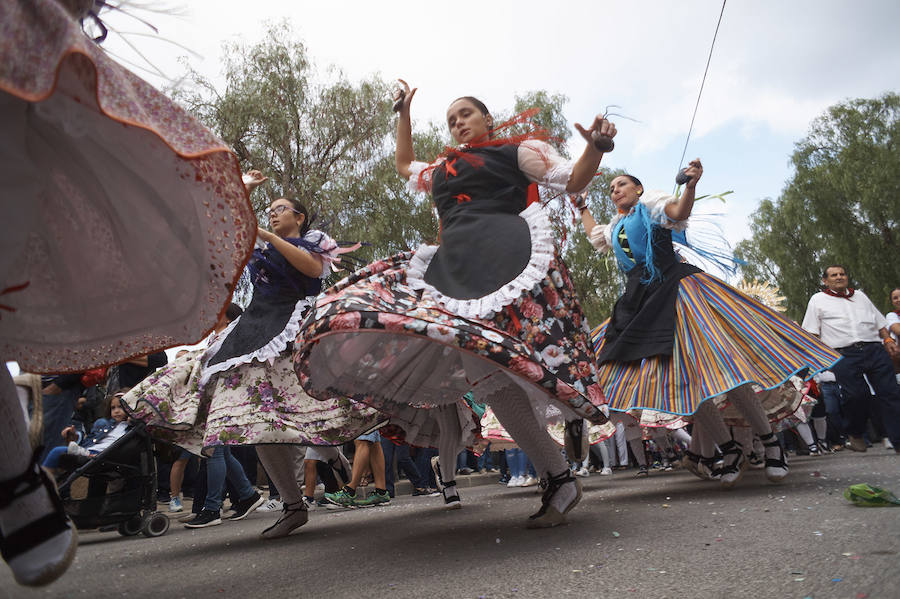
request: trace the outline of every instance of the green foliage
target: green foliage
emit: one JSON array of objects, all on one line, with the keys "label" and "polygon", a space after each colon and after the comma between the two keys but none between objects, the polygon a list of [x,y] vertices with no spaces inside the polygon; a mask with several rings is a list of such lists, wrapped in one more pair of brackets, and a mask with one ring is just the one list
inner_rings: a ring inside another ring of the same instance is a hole
[{"label": "green foliage", "polygon": [[831,263],[843,264],[855,285],[863,289],[883,311],[889,309],[889,291],[900,282],[900,263],[896,259],[899,244],[900,205],[900,94],[890,93],[875,99],[856,99],[832,106],[812,123],[809,134],[795,146],[792,161],[796,171],[777,201],[765,200],[754,214],[751,223],[752,238],[739,244],[738,255],[751,263],[743,270],[746,277],[763,279],[777,284],[786,298],[787,313],[796,320],[803,317],[809,297],[820,288],[822,268]]},{"label": "green foliage", "polygon": [[[359,260],[368,261],[437,241],[438,225],[430,198],[409,192],[394,167],[394,121],[387,83],[375,77],[350,83],[339,70],[317,71],[288,23],[272,25],[258,44],[227,44],[223,64],[224,86],[218,86],[192,69],[186,78],[190,86],[173,95],[235,150],[245,170],[258,169],[270,178],[251,198],[259,218],[271,201],[280,197],[298,197],[319,219],[312,225],[323,227],[339,241],[366,241],[369,245],[354,253]],[[551,209],[562,251],[590,322],[597,325],[608,316],[621,288],[621,278],[611,258],[597,253],[587,240],[580,223],[574,223],[568,198],[560,194],[544,194],[544,200]],[[573,132],[563,113],[567,97],[542,91],[531,91],[518,96],[510,112],[499,109],[493,114],[497,123],[528,108],[540,107],[535,123],[551,132],[551,143],[567,157],[566,142]],[[451,141],[445,123],[414,126],[414,150],[419,160],[434,160]],[[603,173],[590,187],[590,205],[599,222],[609,221],[613,210],[606,191],[613,174]],[[245,301],[248,289],[246,280],[236,294]]]}]

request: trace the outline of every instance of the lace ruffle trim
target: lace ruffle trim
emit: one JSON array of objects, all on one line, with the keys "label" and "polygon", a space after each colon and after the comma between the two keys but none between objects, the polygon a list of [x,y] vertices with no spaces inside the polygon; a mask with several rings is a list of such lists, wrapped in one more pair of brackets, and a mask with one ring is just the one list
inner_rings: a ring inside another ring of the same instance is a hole
[{"label": "lace ruffle trim", "polygon": [[428,292],[436,302],[449,312],[464,318],[486,319],[518,299],[524,291],[528,291],[545,278],[551,263],[555,256],[555,245],[547,213],[538,203],[534,203],[519,214],[527,223],[531,236],[531,254],[528,264],[516,278],[503,285],[500,289],[480,298],[465,300],[446,296],[424,280],[425,273],[430,262],[439,246],[420,245],[410,261],[407,271],[407,283],[411,288]]},{"label": "lace ruffle trim", "polygon": [[315,297],[307,297],[298,301],[284,329],[264,346],[247,354],[230,358],[212,366],[207,366],[209,360],[216,355],[227,337],[241,319],[236,319],[219,335],[216,341],[203,356],[204,367],[200,379],[200,385],[204,387],[213,375],[223,372],[240,365],[249,363],[255,360],[262,362],[275,358],[285,351],[289,343],[294,341],[301,327],[301,322],[308,308],[315,304]]}]

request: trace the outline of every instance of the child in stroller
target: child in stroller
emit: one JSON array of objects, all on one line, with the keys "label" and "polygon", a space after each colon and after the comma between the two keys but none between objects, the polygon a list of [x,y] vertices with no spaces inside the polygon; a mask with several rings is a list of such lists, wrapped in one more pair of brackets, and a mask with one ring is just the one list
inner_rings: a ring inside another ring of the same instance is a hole
[{"label": "child in stroller", "polygon": [[[117,529],[124,537],[142,533],[148,537],[160,536],[168,530],[169,520],[164,514],[156,512],[157,476],[151,437],[142,422],[128,422],[119,402],[123,393],[117,393],[110,399],[109,420],[97,422],[80,446],[73,441],[66,447],[54,448],[43,465],[56,469],[60,483],[59,490],[66,512],[78,529]],[[81,478],[87,479],[87,493],[73,491],[73,483]]]},{"label": "child in stroller", "polygon": [[98,419],[94,424],[89,434],[83,435],[77,432],[74,426],[69,426],[62,431],[62,437],[68,443],[50,450],[42,465],[58,473],[61,456],[67,454],[91,457],[99,454],[113,444],[116,440],[124,435],[128,427],[125,411],[121,407],[121,398],[127,390],[123,390],[117,393],[111,398],[104,418]]}]

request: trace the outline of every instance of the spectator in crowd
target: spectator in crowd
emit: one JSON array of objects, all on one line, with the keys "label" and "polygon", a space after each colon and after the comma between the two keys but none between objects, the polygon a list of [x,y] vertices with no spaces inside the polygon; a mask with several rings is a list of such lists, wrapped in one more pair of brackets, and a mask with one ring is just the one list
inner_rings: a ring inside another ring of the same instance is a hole
[{"label": "spectator in crowd", "polygon": [[386,488],[391,498],[395,497],[395,480],[393,464],[395,456],[397,461],[397,470],[405,473],[407,478],[413,486],[415,495],[426,495],[430,493],[427,483],[417,468],[410,455],[409,446],[404,443],[400,444],[395,443],[389,439],[382,437],[380,441],[384,455],[386,472],[385,477]]},{"label": "spectator in crowd", "polygon": [[[390,503],[390,496],[386,488],[384,455],[380,441],[381,437],[377,430],[360,436],[354,441],[355,451],[352,467],[351,480],[342,489],[335,493],[325,493],[325,499],[332,505],[338,507],[348,507],[371,506]],[[357,498],[357,489],[361,482],[366,470],[370,470],[374,480],[375,488],[368,498]]]},{"label": "spectator in crowd", "polygon": [[[62,430],[71,425],[78,401],[84,390],[81,381],[82,373],[75,374],[51,375],[42,377],[42,384],[43,444],[43,451],[39,461],[44,461],[52,449],[62,444]],[[83,429],[79,432],[84,433]]]},{"label": "spectator in crowd", "polygon": [[123,362],[111,368],[107,385],[109,389],[131,388],[137,385],[150,374],[167,364],[168,360],[165,351],[153,353]]},{"label": "spectator in crowd", "polygon": [[900,453],[900,387],[897,383],[891,358],[898,353],[897,343],[891,336],[885,319],[864,293],[849,287],[849,280],[844,267],[840,265],[829,265],[822,274],[823,290],[810,298],[802,327],[820,337],[822,341],[842,354],[843,358],[831,368],[841,389],[850,448],[855,451],[867,451],[863,436],[872,400],[866,380],[872,385],[884,419],[884,425],[896,452]]},{"label": "spectator in crowd", "polygon": [[[894,309],[885,315],[889,331],[895,342],[900,342],[900,286],[892,290],[890,294],[891,303]],[[892,356],[895,370],[896,380],[900,385],[900,355],[896,351]]]}]

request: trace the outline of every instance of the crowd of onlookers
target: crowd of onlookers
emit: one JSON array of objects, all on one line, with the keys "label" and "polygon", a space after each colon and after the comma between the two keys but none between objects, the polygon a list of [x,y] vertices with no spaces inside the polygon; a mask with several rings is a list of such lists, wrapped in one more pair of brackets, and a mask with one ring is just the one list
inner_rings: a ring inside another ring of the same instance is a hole
[{"label": "crowd of onlookers", "polygon": [[[896,349],[900,331],[900,287],[890,293],[895,310],[882,317],[864,294],[849,288],[843,266],[829,266],[823,273],[824,290],[811,298],[803,326],[845,357],[832,370],[817,374],[806,393],[817,400],[810,413],[779,433],[784,448],[798,455],[820,455],[840,450],[865,451],[874,445],[900,452],[900,350]],[[127,419],[118,400],[124,392],[167,363],[166,352],[158,352],[107,368],[78,373],[42,377],[43,464],[55,468],[60,454],[96,455],[124,433]],[[440,484],[432,465],[438,450],[401,444],[375,432],[343,445],[339,460],[319,458],[316,449],[307,449],[296,467],[308,509],[352,507],[386,504],[395,496],[399,478],[407,479],[412,496],[437,495]],[[254,510],[281,511],[279,491],[267,477],[258,460],[253,445],[217,449],[206,459],[160,445],[157,457],[159,502],[167,502],[170,513],[185,510],[184,497],[193,498],[193,515],[184,516],[190,526],[205,505],[220,509],[225,498],[231,497],[232,519],[239,519]],[[640,477],[654,470],[670,470],[677,467],[690,439],[690,428],[626,441],[621,425],[612,437],[594,444],[580,462],[569,462],[578,476],[607,475],[631,468]],[[457,456],[456,473],[463,476],[478,473],[496,473],[498,482],[509,487],[529,487],[539,482],[527,455],[516,447],[494,452],[488,442],[478,454],[467,448]],[[372,484],[379,491],[360,495],[355,489]],[[266,499],[257,489],[268,490]]]}]

